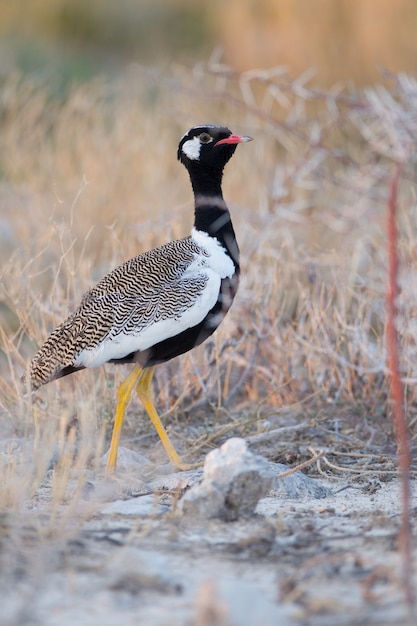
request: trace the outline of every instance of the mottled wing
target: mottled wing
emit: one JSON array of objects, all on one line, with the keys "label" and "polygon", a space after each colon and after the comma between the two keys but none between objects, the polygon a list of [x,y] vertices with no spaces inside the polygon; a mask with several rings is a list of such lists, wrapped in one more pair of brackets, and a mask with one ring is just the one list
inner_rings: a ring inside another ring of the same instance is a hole
[{"label": "mottled wing", "polygon": [[31,385],[34,389],[59,376],[59,372],[68,367],[86,367],[98,365],[112,358],[120,358],[134,349],[142,349],[140,338],[148,328],[147,342],[151,341],[158,331],[167,333],[184,314],[191,311],[203,292],[208,281],[207,275],[199,269],[204,265],[205,251],[190,238],[172,242],[131,259],[111,272],[84,296],[77,310],[54,331],[33,359],[30,368]]}]

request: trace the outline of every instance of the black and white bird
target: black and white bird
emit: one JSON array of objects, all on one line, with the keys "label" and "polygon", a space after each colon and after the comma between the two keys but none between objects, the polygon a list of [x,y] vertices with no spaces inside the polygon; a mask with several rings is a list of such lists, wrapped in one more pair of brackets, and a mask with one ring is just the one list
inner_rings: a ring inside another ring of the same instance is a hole
[{"label": "black and white bird", "polygon": [[216,330],[232,304],[239,282],[239,251],[230,215],[222,194],[222,171],[240,143],[250,141],[250,137],[233,134],[228,128],[214,125],[192,127],[181,139],[178,148],[178,158],[188,170],[195,198],[195,220],[191,235],[168,243],[128,260],[107,275],[83,297],[79,306],[49,337],[31,361],[28,376],[30,387],[34,390],[51,381],[85,368],[97,367],[105,363],[134,364],[134,368],[118,390],[116,413],[107,465],[110,471],[115,469],[120,436],[126,407],[135,388],[162,442],[172,464],[181,468],[180,458],[169,439],[152,402],[150,386],[155,367],[199,345]]}]

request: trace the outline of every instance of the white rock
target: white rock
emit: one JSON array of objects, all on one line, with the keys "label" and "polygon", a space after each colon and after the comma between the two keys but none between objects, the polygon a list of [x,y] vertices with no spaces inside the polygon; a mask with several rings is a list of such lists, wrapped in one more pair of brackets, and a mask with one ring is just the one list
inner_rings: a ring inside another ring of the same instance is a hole
[{"label": "white rock", "polygon": [[242,516],[248,517],[254,514],[257,503],[269,490],[273,479],[273,474],[266,459],[251,452],[243,439],[232,438],[219,448],[209,453],[206,458],[202,482],[192,487],[181,500],[179,506],[183,514],[192,517],[208,519],[217,517],[229,521],[235,520]]}]

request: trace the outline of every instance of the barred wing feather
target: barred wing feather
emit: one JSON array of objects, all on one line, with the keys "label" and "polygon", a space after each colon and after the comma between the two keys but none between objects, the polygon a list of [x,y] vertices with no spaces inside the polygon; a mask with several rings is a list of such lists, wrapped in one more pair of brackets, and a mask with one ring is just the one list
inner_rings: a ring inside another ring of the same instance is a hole
[{"label": "barred wing feather", "polygon": [[148,348],[156,341],[160,341],[200,322],[216,301],[220,285],[220,278],[205,265],[206,252],[189,237],[165,245],[133,258],[115,269],[85,294],[77,310],[52,333],[32,361],[30,375],[32,387],[36,388],[57,377],[62,369],[69,367],[95,367],[109,360],[122,358],[131,352]]}]

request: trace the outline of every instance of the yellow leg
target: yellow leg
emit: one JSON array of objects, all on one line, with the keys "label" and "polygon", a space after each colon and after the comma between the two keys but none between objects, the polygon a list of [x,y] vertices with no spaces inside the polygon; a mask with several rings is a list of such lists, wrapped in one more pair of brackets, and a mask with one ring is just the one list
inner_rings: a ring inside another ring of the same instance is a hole
[{"label": "yellow leg", "polygon": [[135,386],[143,373],[143,369],[139,366],[135,365],[134,369],[120,386],[118,390],[116,413],[113,429],[112,438],[107,463],[107,472],[114,472],[116,467],[118,448],[126,407],[130,400],[132,392]]},{"label": "yellow leg", "polygon": [[181,464],[180,458],[171,442],[167,433],[151,400],[151,383],[155,367],[151,367],[144,370],[137,384],[136,390],[140,399],[142,402],[163,445],[171,463],[176,467],[180,469],[188,469],[189,465]]}]

